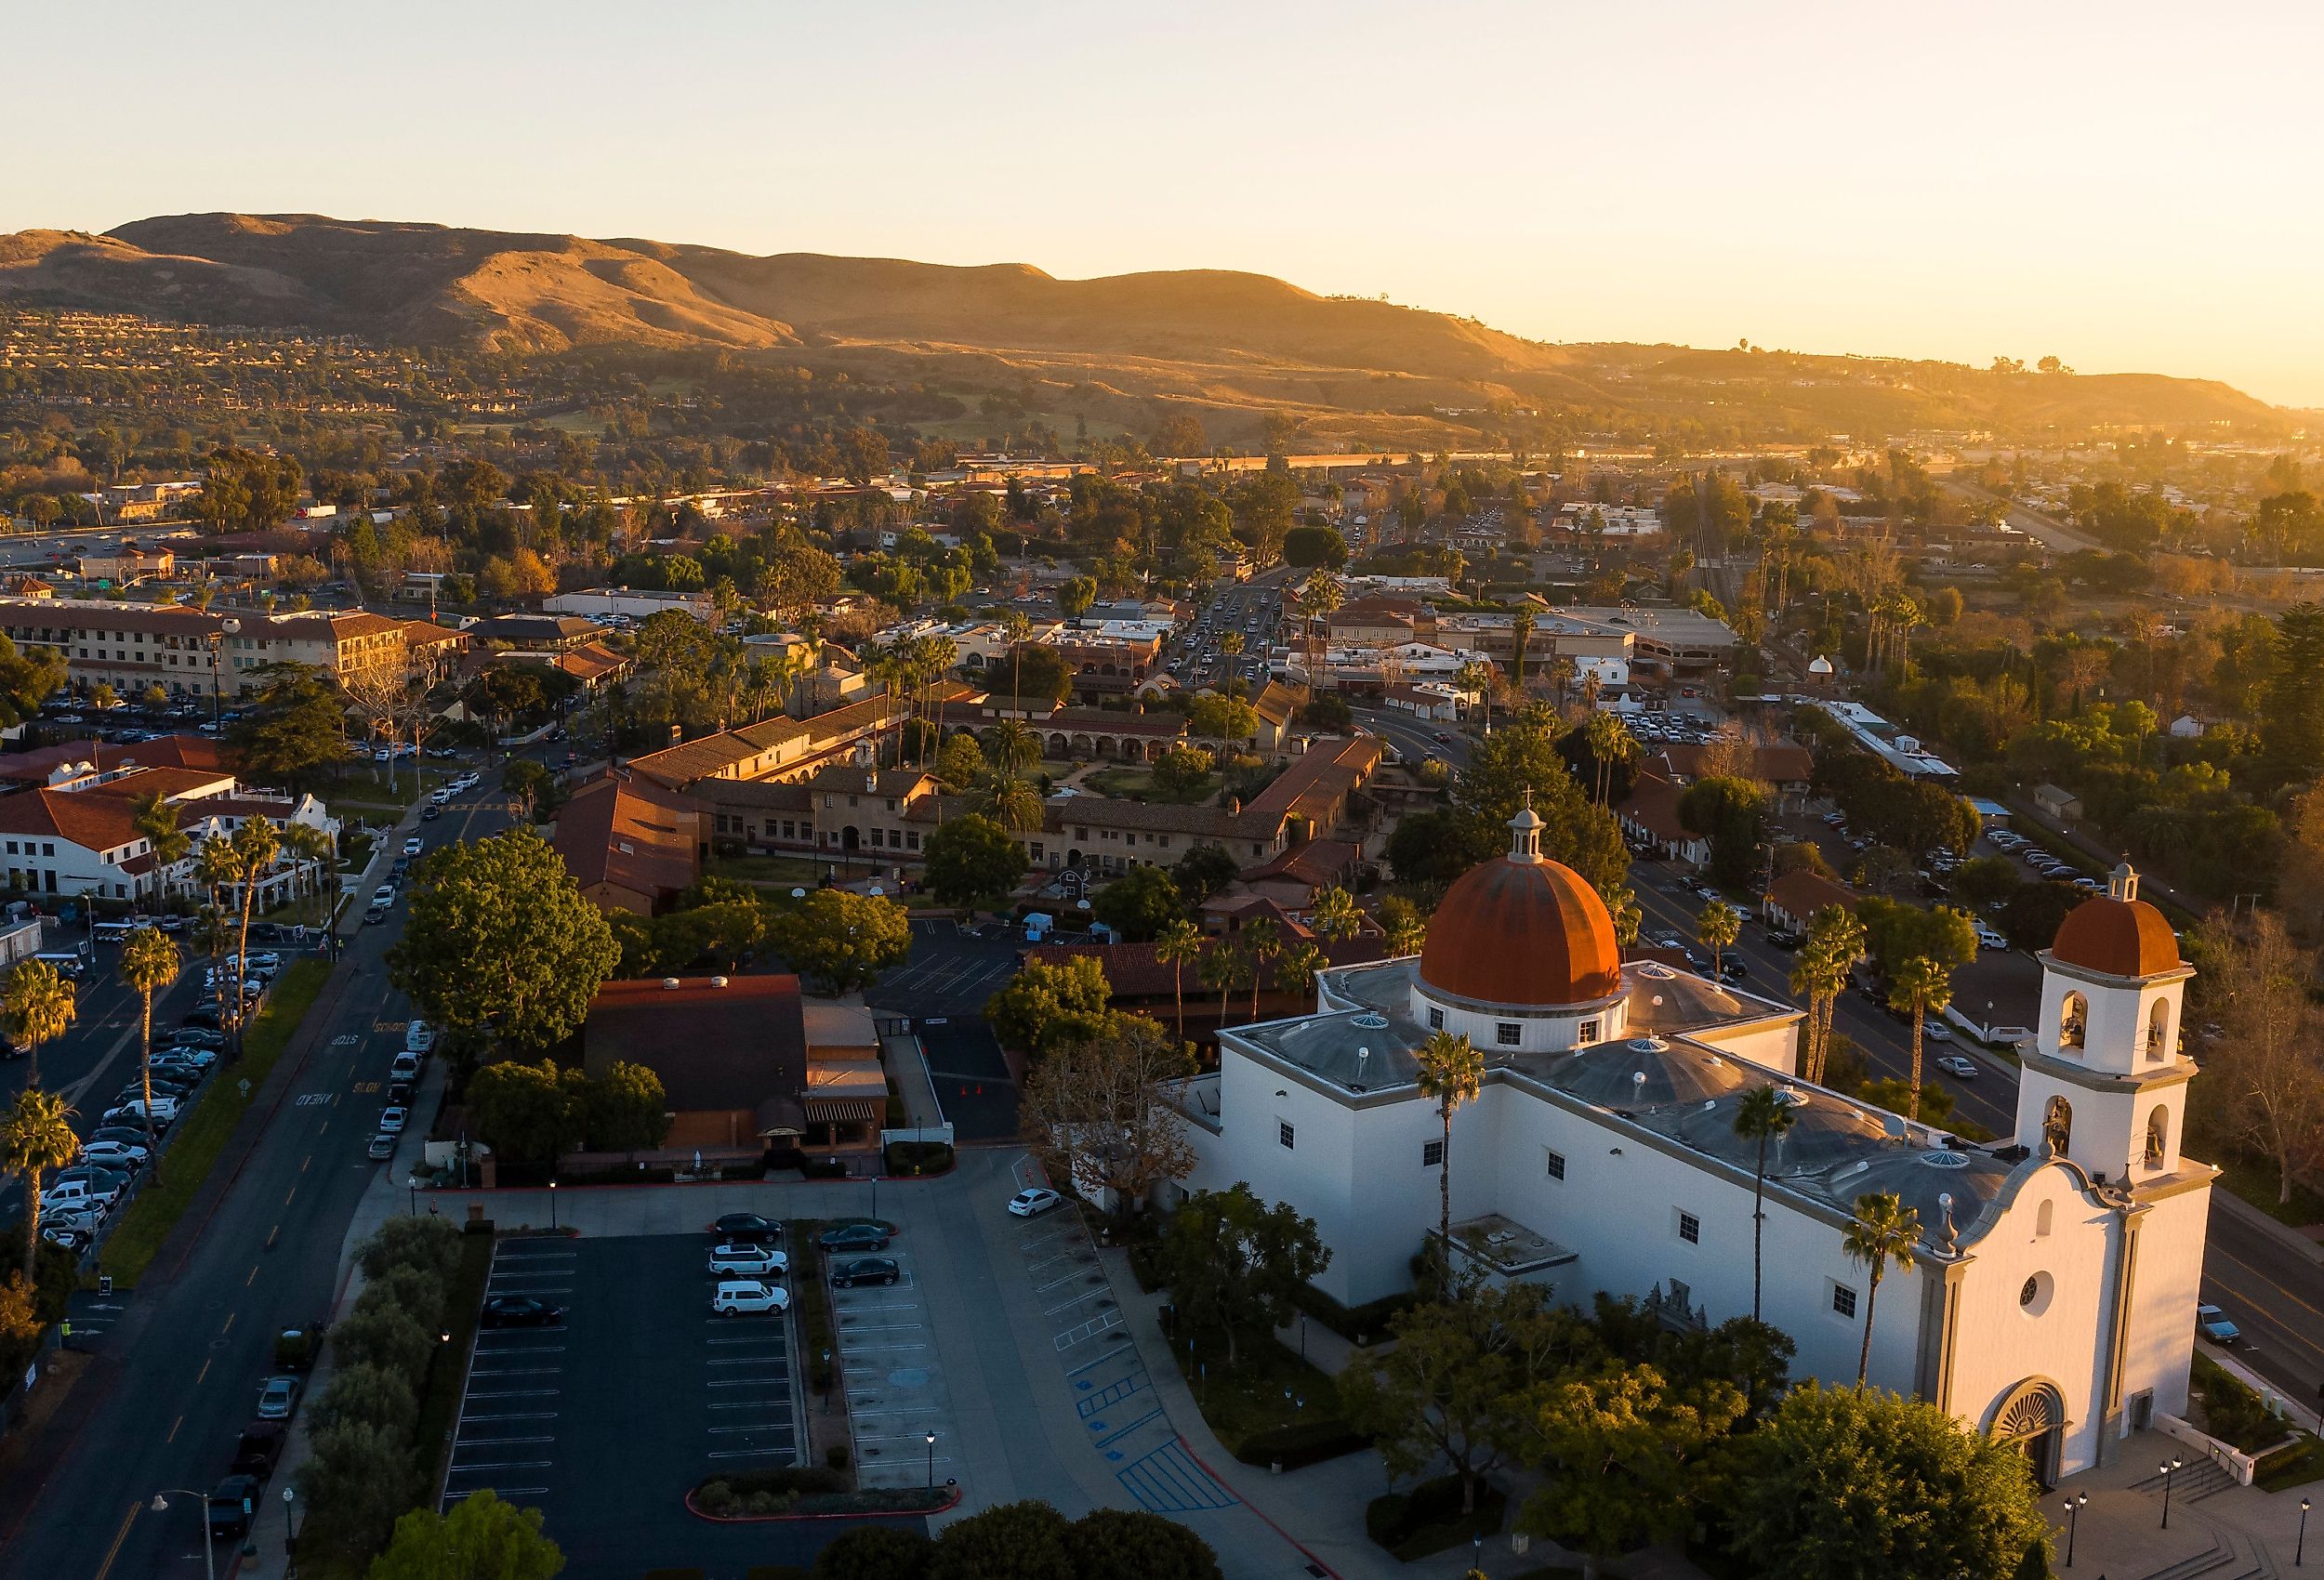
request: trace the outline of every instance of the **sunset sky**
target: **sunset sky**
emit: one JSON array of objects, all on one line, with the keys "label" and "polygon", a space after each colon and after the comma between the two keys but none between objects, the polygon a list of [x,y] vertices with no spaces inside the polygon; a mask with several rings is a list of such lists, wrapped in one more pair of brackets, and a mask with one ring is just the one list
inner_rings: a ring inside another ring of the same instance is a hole
[{"label": "sunset sky", "polygon": [[2324,209],[2311,191],[2324,125],[2312,74],[2324,47],[2324,6],[2284,4],[1075,4],[510,3],[202,6],[92,2],[20,8],[8,27],[12,56],[47,64],[11,108],[0,229],[103,229],[152,214],[216,209],[301,212],[961,262],[1026,261],[1065,277],[1195,266],[1261,270],[1317,291],[1388,296],[1544,339],[1670,341],[1987,360],[2055,354],[2086,372],[2144,370],[2223,378],[2274,402],[2324,404]]}]

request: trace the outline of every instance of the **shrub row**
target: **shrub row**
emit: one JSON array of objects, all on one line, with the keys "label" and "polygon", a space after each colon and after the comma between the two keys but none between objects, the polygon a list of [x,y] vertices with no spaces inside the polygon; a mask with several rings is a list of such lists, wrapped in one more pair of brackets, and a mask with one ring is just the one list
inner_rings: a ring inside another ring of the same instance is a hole
[{"label": "shrub row", "polygon": [[1241,1462],[1257,1466],[1279,1464],[1287,1471],[1370,1448],[1373,1441],[1340,1418],[1331,1417],[1314,1421],[1297,1422],[1251,1433],[1237,1446],[1236,1456]]},{"label": "shrub row", "polygon": [[1462,1478],[1452,1475],[1422,1482],[1405,1493],[1392,1492],[1371,1501],[1366,1510],[1367,1534],[1372,1541],[1406,1562],[1443,1550],[1475,1534],[1498,1532],[1507,1507],[1505,1494],[1486,1482],[1477,1484],[1474,1511],[1462,1513]]}]

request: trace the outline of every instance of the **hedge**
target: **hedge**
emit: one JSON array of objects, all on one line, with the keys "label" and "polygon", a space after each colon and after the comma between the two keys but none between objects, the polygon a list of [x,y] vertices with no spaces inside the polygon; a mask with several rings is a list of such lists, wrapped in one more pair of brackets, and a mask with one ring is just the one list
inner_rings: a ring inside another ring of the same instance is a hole
[{"label": "hedge", "polygon": [[883,1160],[886,1172],[891,1176],[913,1175],[936,1175],[950,1171],[955,1164],[954,1148],[943,1142],[896,1142],[886,1147]]},{"label": "hedge", "polygon": [[1340,1418],[1326,1419],[1297,1423],[1250,1433],[1244,1439],[1235,1455],[1241,1462],[1257,1466],[1279,1464],[1288,1471],[1373,1447],[1372,1440]]},{"label": "hedge", "polygon": [[1506,1494],[1487,1482],[1477,1482],[1474,1511],[1462,1514],[1462,1478],[1451,1475],[1419,1483],[1407,1493],[1390,1493],[1372,1500],[1366,1508],[1366,1533],[1372,1541],[1406,1563],[1454,1547],[1477,1535],[1498,1533],[1506,1511]]}]

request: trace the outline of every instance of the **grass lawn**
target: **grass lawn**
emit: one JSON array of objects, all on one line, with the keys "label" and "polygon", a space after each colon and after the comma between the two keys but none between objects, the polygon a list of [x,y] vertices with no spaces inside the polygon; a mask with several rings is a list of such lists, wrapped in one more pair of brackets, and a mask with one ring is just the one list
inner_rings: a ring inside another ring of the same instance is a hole
[{"label": "grass lawn", "polygon": [[1207,775],[1200,785],[1190,791],[1166,789],[1156,784],[1150,770],[1133,768],[1116,768],[1091,773],[1083,780],[1084,785],[1106,797],[1142,800],[1160,804],[1196,805],[1217,795],[1223,782],[1220,775]]},{"label": "grass lawn", "polygon": [[2265,1492],[2276,1493],[2324,1480],[2324,1442],[2310,1434],[2301,1433],[2301,1444],[2262,1460],[2253,1483]]},{"label": "grass lawn", "polygon": [[763,854],[714,857],[704,864],[704,875],[755,884],[812,888],[821,881],[826,863],[809,857]]},{"label": "grass lawn", "polygon": [[[221,1068],[191,1113],[181,1118],[162,1164],[165,1183],[143,1190],[126,1208],[100,1253],[99,1269],[124,1285],[135,1285],[194,1196],[239,1122],[328,979],[329,967],[319,959],[306,958],[292,964],[283,972],[264,1008],[246,1031],[242,1062]],[[249,1098],[240,1087],[248,1083]]]},{"label": "grass lawn", "polygon": [[430,1495],[440,1483],[465,1385],[467,1361],[491,1269],[495,1237],[487,1233],[464,1233],[461,1238],[459,1265],[445,1293],[445,1327],[451,1342],[439,1345],[431,1360],[418,1402],[418,1416],[414,1438],[416,1457]]},{"label": "grass lawn", "polygon": [[1172,1351],[1195,1395],[1203,1415],[1229,1452],[1238,1454],[1246,1440],[1260,1432],[1338,1418],[1338,1395],[1333,1378],[1267,1335],[1243,1335],[1231,1364],[1223,1338],[1208,1332],[1194,1338],[1192,1355],[1183,1334],[1172,1341]]},{"label": "grass lawn", "polygon": [[835,1347],[827,1288],[822,1278],[822,1259],[816,1251],[815,1240],[827,1225],[821,1219],[794,1219],[784,1222],[783,1240],[791,1252],[791,1283],[808,1392],[822,1392],[827,1400],[834,1368],[825,1358]]}]

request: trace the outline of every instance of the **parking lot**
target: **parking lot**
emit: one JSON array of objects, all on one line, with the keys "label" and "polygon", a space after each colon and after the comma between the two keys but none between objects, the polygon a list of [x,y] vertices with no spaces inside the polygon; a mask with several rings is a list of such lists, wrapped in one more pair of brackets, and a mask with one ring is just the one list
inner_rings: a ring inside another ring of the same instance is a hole
[{"label": "parking lot", "polygon": [[[847,1413],[860,1483],[868,1486],[913,1486],[961,1476],[956,1429],[944,1375],[911,1250],[896,1243],[877,1255],[898,1264],[898,1283],[830,1289],[838,1351],[834,1365],[844,1379]],[[830,1259],[843,1265],[860,1258],[849,1252]]]},{"label": "parking lot", "polygon": [[1012,929],[988,923],[982,937],[950,922],[915,922],[910,953],[904,967],[885,974],[865,998],[872,1007],[912,1016],[981,1014],[985,1001],[1017,973],[1022,941]]},{"label": "parking lot", "polygon": [[916,1020],[914,1025],[927,1058],[931,1083],[944,1114],[955,1124],[959,1139],[970,1141],[1011,1139],[1018,1134],[1017,1090],[1005,1058],[989,1024],[977,1013],[970,1017],[936,1017]]},{"label": "parking lot", "polygon": [[704,1529],[682,1507],[688,1490],[720,1471],[798,1464],[803,1431],[789,1318],[717,1316],[711,1310],[706,1234],[571,1239],[548,1236],[504,1240],[496,1249],[488,1293],[529,1296],[564,1308],[557,1326],[479,1330],[442,1498],[445,1506],[486,1487],[542,1508],[546,1529],[569,1555],[568,1580],[636,1575],[678,1552],[700,1549]]}]

